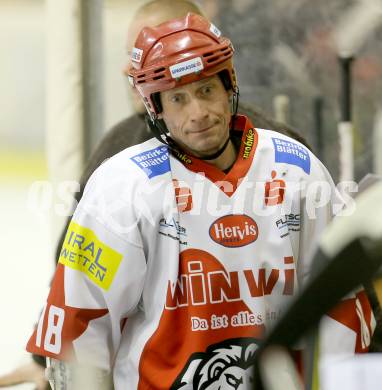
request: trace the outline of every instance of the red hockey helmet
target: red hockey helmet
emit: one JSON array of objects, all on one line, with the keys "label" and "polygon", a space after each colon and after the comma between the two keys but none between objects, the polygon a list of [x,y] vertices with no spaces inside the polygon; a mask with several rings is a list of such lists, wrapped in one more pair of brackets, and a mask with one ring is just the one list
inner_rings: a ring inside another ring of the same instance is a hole
[{"label": "red hockey helmet", "polygon": [[167,90],[221,73],[225,87],[237,92],[237,84],[232,59],[234,49],[229,39],[221,36],[220,32],[215,26],[202,16],[190,13],[185,17],[168,21],[153,28],[145,27],[138,36],[131,54],[132,65],[125,70],[130,82],[139,92],[150,115],[154,120],[161,111],[160,101],[157,97],[159,92]]}]

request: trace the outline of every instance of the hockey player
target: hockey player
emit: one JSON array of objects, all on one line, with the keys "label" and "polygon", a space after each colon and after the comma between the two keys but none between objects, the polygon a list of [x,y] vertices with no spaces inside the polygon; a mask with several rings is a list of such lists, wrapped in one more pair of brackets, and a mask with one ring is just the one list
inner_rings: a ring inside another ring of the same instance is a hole
[{"label": "hockey player", "polygon": [[[86,168],[82,175],[80,183],[80,190],[76,195],[76,202],[81,199],[86,182],[97,167],[106,159],[128,147],[145,141],[153,137],[152,133],[148,130],[144,120],[145,107],[137,92],[133,97],[133,105],[136,113],[130,117],[124,119],[108,131],[89,160]],[[185,15],[189,12],[202,14],[200,8],[190,0],[154,0],[141,6],[137,11],[129,28],[127,46],[129,50],[134,46],[134,38],[145,25],[156,25],[168,19]],[[44,376],[45,358],[33,354],[33,360],[16,367],[10,372],[0,376],[0,387],[15,385],[26,382],[34,382],[37,390],[46,389],[46,381]],[[271,129],[284,133],[306,145],[306,141],[286,124],[277,122],[263,114],[259,108],[239,103],[239,110],[248,116],[255,127]],[[55,260],[59,258],[65,234],[62,234],[57,247]]]},{"label": "hockey player", "polygon": [[[296,294],[311,268],[309,260],[319,234],[332,216],[333,208],[342,206],[327,170],[306,147],[286,136],[272,131],[254,128],[246,117],[237,114],[238,89],[232,61],[233,47],[216,27],[202,17],[190,13],[186,18],[176,19],[141,31],[132,54],[133,68],[128,70],[129,79],[141,95],[150,116],[150,127],[157,138],[124,150],[100,166],[91,177],[67,231],[51,291],[37,327],[28,344],[28,351],[53,358],[53,378],[76,378],[75,366],[87,364],[98,369],[87,381],[101,383],[104,375],[112,373],[115,389],[134,389],[249,388],[252,381],[251,362],[259,340]],[[347,352],[367,350],[364,334],[371,331],[367,316],[362,317],[362,334],[353,320],[354,329],[344,325],[335,327],[338,336],[347,338]]]}]

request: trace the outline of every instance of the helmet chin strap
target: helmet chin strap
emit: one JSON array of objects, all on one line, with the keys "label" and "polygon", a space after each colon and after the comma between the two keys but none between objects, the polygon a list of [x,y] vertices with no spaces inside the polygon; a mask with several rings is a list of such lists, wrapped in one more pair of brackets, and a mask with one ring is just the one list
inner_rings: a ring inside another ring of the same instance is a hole
[{"label": "helmet chin strap", "polygon": [[209,160],[213,160],[219,157],[226,149],[228,145],[231,138],[229,133],[226,141],[220,149],[214,153],[211,154],[198,157],[199,159],[209,161]]},{"label": "helmet chin strap", "polygon": [[[166,145],[171,149],[174,149],[178,151],[183,151],[182,147],[173,139],[168,135],[169,133],[164,121],[155,117],[154,118],[146,114],[146,122],[150,130],[159,141]],[[213,160],[219,157],[226,149],[228,145],[231,138],[231,134],[234,128],[234,124],[236,117],[238,109],[239,97],[239,90],[236,86],[236,88],[233,92],[232,99],[232,115],[230,131],[229,135],[227,139],[221,148],[213,154],[197,157],[202,160]]]}]

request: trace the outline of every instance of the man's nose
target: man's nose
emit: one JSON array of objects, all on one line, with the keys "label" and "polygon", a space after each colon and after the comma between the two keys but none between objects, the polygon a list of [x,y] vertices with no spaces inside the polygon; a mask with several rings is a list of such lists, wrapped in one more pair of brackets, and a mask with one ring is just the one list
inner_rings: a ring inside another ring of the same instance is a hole
[{"label": "man's nose", "polygon": [[206,103],[197,98],[193,98],[190,103],[189,111],[190,115],[190,120],[194,123],[196,123],[204,121],[208,118],[209,114]]}]

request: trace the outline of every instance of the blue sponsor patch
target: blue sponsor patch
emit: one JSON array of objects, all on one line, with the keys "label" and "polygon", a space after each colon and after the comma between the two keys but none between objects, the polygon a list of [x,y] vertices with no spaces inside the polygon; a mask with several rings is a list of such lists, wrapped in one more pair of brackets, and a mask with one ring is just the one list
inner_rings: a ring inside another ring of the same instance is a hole
[{"label": "blue sponsor patch", "polygon": [[150,179],[156,176],[158,176],[170,171],[169,155],[168,150],[166,146],[161,146],[154,149],[149,150],[131,157],[131,160],[143,170]]},{"label": "blue sponsor patch", "polygon": [[285,163],[294,165],[298,166],[303,169],[305,173],[310,174],[310,165],[311,167],[310,156],[308,150],[304,147],[298,144],[282,139],[272,137],[273,142],[275,150],[275,162],[281,163]]}]

